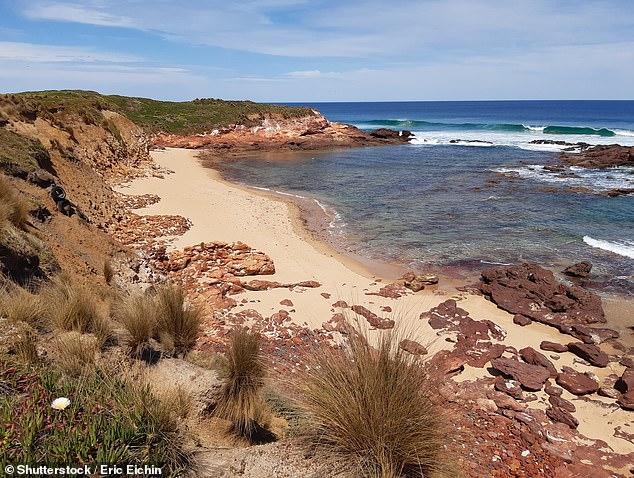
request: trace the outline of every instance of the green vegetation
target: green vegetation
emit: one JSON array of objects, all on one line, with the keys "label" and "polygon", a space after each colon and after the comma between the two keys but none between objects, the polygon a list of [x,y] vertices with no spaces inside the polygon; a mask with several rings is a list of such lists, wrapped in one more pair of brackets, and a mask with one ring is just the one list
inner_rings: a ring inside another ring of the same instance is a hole
[{"label": "green vegetation", "polygon": [[378,340],[378,345],[374,348],[363,334],[351,334],[347,346],[340,350],[325,348],[316,355],[301,390],[304,404],[311,418],[316,446],[353,467],[360,476],[385,478],[454,476],[447,468],[447,461],[443,445],[446,443],[441,410],[429,401],[431,382],[415,359],[398,347],[400,341],[394,333],[384,333]]},{"label": "green vegetation", "polygon": [[0,127],[0,169],[12,175],[21,175],[25,176],[30,172],[40,167],[40,162],[44,159],[48,157],[48,153],[39,141],[29,139],[10,131],[5,128]]},{"label": "green vegetation", "polygon": [[[45,463],[49,466],[112,464],[127,463],[141,465],[153,465],[164,468],[162,476],[178,476],[191,464],[192,456],[185,452],[177,427],[177,419],[168,406],[161,403],[148,386],[122,379],[109,377],[99,372],[80,381],[70,381],[57,371],[41,368],[24,369],[0,361],[0,426],[0,466],[4,469],[4,464],[27,463],[32,464]],[[70,398],[70,404],[65,410],[56,410],[51,407],[53,400],[60,397]]]},{"label": "green vegetation", "polygon": [[[21,99],[32,103],[49,113],[65,111],[81,114],[89,118],[92,122],[97,123],[97,118],[102,118],[100,110],[111,110],[125,115],[132,121],[150,132],[164,132],[176,134],[196,134],[210,131],[216,128],[227,127],[232,124],[240,124],[251,126],[259,124],[262,119],[270,117],[281,118],[292,118],[304,116],[311,113],[310,108],[300,107],[290,107],[268,104],[261,104],[248,101],[228,101],[217,99],[198,99],[186,102],[172,102],[113,95],[103,95],[89,91],[64,90],[52,91],[30,92],[4,96]],[[116,138],[116,133],[112,131]]]}]

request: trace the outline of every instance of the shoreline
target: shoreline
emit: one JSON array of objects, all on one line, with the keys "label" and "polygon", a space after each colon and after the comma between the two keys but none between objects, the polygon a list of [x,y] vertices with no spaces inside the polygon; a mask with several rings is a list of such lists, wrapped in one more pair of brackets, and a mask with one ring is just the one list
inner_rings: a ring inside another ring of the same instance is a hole
[{"label": "shoreline", "polygon": [[[247,290],[231,296],[238,303],[231,309],[213,311],[229,329],[233,318],[240,318],[239,324],[253,323],[253,317],[258,316],[270,325],[263,333],[265,337],[275,339],[284,327],[325,330],[337,315],[354,320],[358,318],[362,326],[369,328],[359,313],[351,311],[349,305],[361,306],[380,317],[395,319],[397,328],[426,347],[430,358],[442,351],[453,351],[456,336],[432,328],[428,320],[421,320],[420,315],[451,298],[476,321],[489,321],[505,331],[505,337],[498,342],[511,349],[530,347],[539,351],[541,341],[565,343],[573,339],[544,324],[534,323],[527,327],[521,327],[513,323],[513,316],[480,295],[448,289],[448,284],[428,287],[417,293],[407,293],[397,298],[379,295],[380,289],[386,286],[386,278],[371,274],[368,269],[332,250],[303,228],[299,207],[289,199],[276,197],[271,193],[233,184],[223,179],[218,171],[203,166],[193,150],[169,149],[152,153],[153,158],[160,166],[173,172],[162,178],[143,178],[117,189],[124,194],[158,194],[160,201],[136,212],[140,214],[176,214],[189,218],[194,225],[184,234],[174,239],[169,248],[173,250],[210,241],[234,242],[240,241],[269,255],[275,264],[276,274],[250,277],[268,281],[293,282],[315,280],[322,285],[315,288],[285,287],[259,291]],[[629,453],[632,445],[612,435],[615,427],[625,422],[629,412],[604,407],[612,402],[602,397],[592,396],[599,405],[584,404],[576,400],[579,406],[575,415],[579,422],[578,432],[588,437],[602,440],[618,453]],[[572,353],[557,356],[557,367],[567,366],[597,374],[602,379],[610,373],[622,374],[623,366],[614,363],[604,370],[580,363]],[[454,379],[458,382],[491,379],[487,368],[468,367]],[[545,409],[548,399],[547,394],[539,392],[535,406]],[[284,315],[284,326],[275,324],[274,316]],[[299,357],[292,372],[301,371],[301,361]],[[564,396],[571,401],[577,399],[565,391]],[[612,417],[611,425],[606,425],[606,413]],[[345,300],[348,305],[343,307],[334,303]],[[216,334],[211,328],[207,333]]]}]

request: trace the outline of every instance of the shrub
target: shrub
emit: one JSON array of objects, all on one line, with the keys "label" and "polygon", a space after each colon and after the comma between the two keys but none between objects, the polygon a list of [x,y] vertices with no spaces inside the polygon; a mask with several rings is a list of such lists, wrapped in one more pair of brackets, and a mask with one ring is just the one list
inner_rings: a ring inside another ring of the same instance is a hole
[{"label": "shrub", "polygon": [[398,347],[400,341],[394,332],[381,334],[376,347],[371,346],[365,334],[353,333],[344,347],[340,349],[325,347],[316,353],[305,381],[300,387],[303,402],[313,425],[315,443],[336,458],[356,469],[363,476],[387,478],[453,476],[447,472],[444,447],[445,435],[441,410],[429,401],[430,380],[416,359]]},{"label": "shrub", "polygon": [[156,295],[157,317],[157,327],[156,334],[166,350],[172,348],[175,354],[180,354],[186,352],[194,346],[199,335],[202,312],[201,308],[186,301],[183,289],[179,286],[168,285],[159,288]]},{"label": "shrub", "polygon": [[216,411],[216,415],[232,422],[231,431],[237,436],[253,442],[265,441],[262,437],[267,434],[265,429],[262,425],[266,416],[266,409],[261,395],[261,391],[264,384],[265,370],[259,349],[260,335],[256,332],[251,332],[245,329],[239,329],[232,335],[229,349],[227,353],[227,376]]}]

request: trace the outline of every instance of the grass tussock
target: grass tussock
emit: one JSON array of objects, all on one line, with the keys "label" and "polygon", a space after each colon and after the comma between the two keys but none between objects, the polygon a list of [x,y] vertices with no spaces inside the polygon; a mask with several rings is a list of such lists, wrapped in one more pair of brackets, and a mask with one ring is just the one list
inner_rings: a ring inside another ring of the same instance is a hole
[{"label": "grass tussock", "polygon": [[84,376],[96,372],[96,361],[99,350],[99,345],[96,338],[75,332],[68,332],[60,335],[54,342],[55,348],[55,361],[59,369],[72,376]]},{"label": "grass tussock", "polygon": [[75,331],[81,333],[92,333],[96,335],[100,345],[105,343],[111,338],[111,329],[107,320],[101,312],[96,294],[87,287],[65,274],[60,274],[53,279],[43,292],[43,296],[47,305],[48,317],[50,324],[64,331]]},{"label": "grass tussock", "polygon": [[29,202],[18,192],[4,175],[0,174],[0,230],[4,229],[11,224],[20,229],[25,229],[29,223]]},{"label": "grass tussock", "polygon": [[348,344],[341,349],[325,348],[316,353],[305,381],[300,387],[302,400],[311,420],[316,445],[334,458],[353,467],[355,472],[363,476],[385,478],[454,476],[448,469],[445,448],[446,439],[442,411],[430,402],[430,380],[416,359],[398,347],[400,340],[396,333],[388,332],[381,335],[374,348],[364,334],[351,334]]},{"label": "grass tussock", "polygon": [[128,333],[127,343],[133,356],[140,356],[144,348],[155,333],[157,322],[157,308],[154,298],[145,294],[136,294],[128,296],[124,299],[115,307],[114,312],[115,319],[125,328]]},{"label": "grass tussock", "polygon": [[158,289],[155,300],[157,317],[157,336],[166,349],[173,349],[174,354],[183,354],[194,346],[199,335],[202,316],[202,309],[198,306],[187,301],[184,291],[181,286],[168,285]]},{"label": "grass tussock", "polygon": [[24,322],[37,329],[41,329],[46,324],[46,308],[41,297],[26,290],[21,287],[7,283],[5,286],[0,288],[0,316],[4,317],[15,322]]},{"label": "grass tussock", "polygon": [[232,336],[229,349],[227,353],[227,376],[216,411],[216,415],[232,423],[231,431],[237,436],[252,442],[264,441],[262,435],[266,435],[266,430],[263,425],[269,417],[270,413],[265,405],[261,394],[265,376],[265,369],[259,348],[260,337],[258,333],[239,328]]}]

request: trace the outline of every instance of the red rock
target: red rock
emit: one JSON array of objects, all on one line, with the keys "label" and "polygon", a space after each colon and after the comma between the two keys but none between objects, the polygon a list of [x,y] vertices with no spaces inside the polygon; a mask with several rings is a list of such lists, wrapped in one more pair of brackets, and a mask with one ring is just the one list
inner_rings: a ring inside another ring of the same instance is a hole
[{"label": "red rock", "polygon": [[634,410],[634,390],[630,390],[630,391],[625,393],[619,397],[619,399],[615,402],[617,403],[625,410]]},{"label": "red rock", "polygon": [[625,366],[626,368],[630,368],[634,369],[634,358],[626,356],[625,356],[620,359],[619,364]]},{"label": "red rock", "polygon": [[557,328],[560,332],[577,336],[573,326],[605,322],[605,317],[599,296],[594,293],[574,285],[570,286],[558,282],[552,272],[533,264],[526,263],[516,266],[501,267],[489,269],[482,272],[481,292],[501,308],[511,313],[525,316],[531,319]]},{"label": "red rock", "polygon": [[495,404],[498,408],[511,410],[519,412],[523,412],[527,409],[527,405],[519,402],[512,397],[505,393],[497,391],[489,390],[487,393],[487,397],[494,401]]},{"label": "red rock", "polygon": [[313,280],[308,280],[310,281],[302,281],[297,283],[291,284],[285,284],[284,287],[294,287],[296,286],[308,288],[317,288],[321,286],[322,285],[318,282]]},{"label": "red rock", "polygon": [[408,339],[404,339],[399,343],[399,347],[410,354],[418,356],[427,355],[428,351],[424,346],[415,341]]},{"label": "red rock", "polygon": [[615,385],[616,389],[623,393],[634,391],[634,368],[628,368],[624,370],[624,371],[621,377],[617,381]]},{"label": "red rock", "polygon": [[408,290],[398,283],[393,283],[380,288],[378,292],[369,292],[365,295],[374,295],[387,298],[397,299],[407,294]]},{"label": "red rock", "polygon": [[271,315],[270,319],[273,323],[278,324],[278,325],[283,323],[288,320],[290,320],[288,312],[284,310],[280,310],[272,315]]},{"label": "red rock", "polygon": [[546,415],[554,421],[566,424],[572,429],[576,429],[579,423],[578,420],[567,411],[561,408],[555,407],[549,407],[546,411]]},{"label": "red rock", "polygon": [[547,351],[553,351],[551,352],[561,353],[569,351],[567,345],[562,344],[553,342],[546,341],[542,341],[540,344],[540,349]]},{"label": "red rock", "polygon": [[584,278],[589,278],[592,267],[592,263],[587,261],[583,261],[569,266],[562,271],[563,274],[573,277]]},{"label": "red rock", "polygon": [[549,402],[553,407],[562,409],[572,413],[576,411],[576,407],[570,402],[564,399],[557,395],[549,395]]},{"label": "red rock", "polygon": [[520,385],[518,381],[507,379],[501,376],[496,376],[494,384],[495,389],[499,391],[507,394],[517,400],[523,399],[523,392]]},{"label": "red rock", "polygon": [[561,388],[551,385],[550,382],[547,382],[544,389],[547,394],[553,396],[561,396],[563,392]]},{"label": "red rock", "polygon": [[243,287],[248,290],[255,291],[261,291],[281,287],[281,285],[279,282],[262,280],[258,279],[255,279],[243,284]]},{"label": "red rock", "polygon": [[599,388],[599,384],[589,376],[586,374],[573,371],[568,371],[566,372],[559,373],[556,379],[557,384],[571,393],[575,395],[583,395],[596,392]]},{"label": "red rock", "polygon": [[351,307],[354,312],[364,317],[372,327],[379,329],[389,329],[393,328],[395,324],[394,320],[381,318],[372,312],[368,309],[362,306],[355,305]]},{"label": "red rock", "polygon": [[549,371],[544,367],[522,363],[516,360],[505,358],[498,358],[491,361],[491,365],[505,375],[511,377],[516,380],[526,389],[530,391],[537,391],[541,389],[550,375]]},{"label": "red rock", "polygon": [[280,300],[280,305],[282,305],[292,307],[294,305],[292,301],[289,299],[285,299],[281,301]]},{"label": "red rock", "polygon": [[542,354],[536,351],[530,347],[526,347],[519,351],[520,355],[525,362],[529,364],[536,365],[546,368],[550,372],[550,376],[554,378],[557,376],[557,371],[551,361]]},{"label": "red rock", "polygon": [[332,304],[332,307],[339,308],[348,308],[348,303],[342,300],[340,300]]},{"label": "red rock", "polygon": [[331,296],[331,294],[324,292],[323,291],[320,295],[326,299],[329,299]]},{"label": "red rock", "polygon": [[616,388],[616,384],[620,378],[615,374],[611,374],[604,378],[597,393],[602,396],[615,399],[618,399],[620,395],[619,391]]},{"label": "red rock", "polygon": [[460,337],[458,341],[457,350],[462,350],[462,352],[466,358],[466,363],[470,366],[477,368],[482,368],[489,362],[494,359],[501,357],[506,350],[505,346],[501,344],[493,344],[489,342],[478,341],[472,344],[466,344],[463,346],[463,342]]},{"label": "red rock", "polygon": [[530,318],[520,314],[515,314],[513,321],[516,325],[523,326],[531,325],[532,321]]},{"label": "red rock", "polygon": [[605,367],[608,365],[609,361],[608,355],[602,351],[595,345],[575,342],[568,343],[568,350],[578,356],[586,360],[592,365],[598,367]]}]

